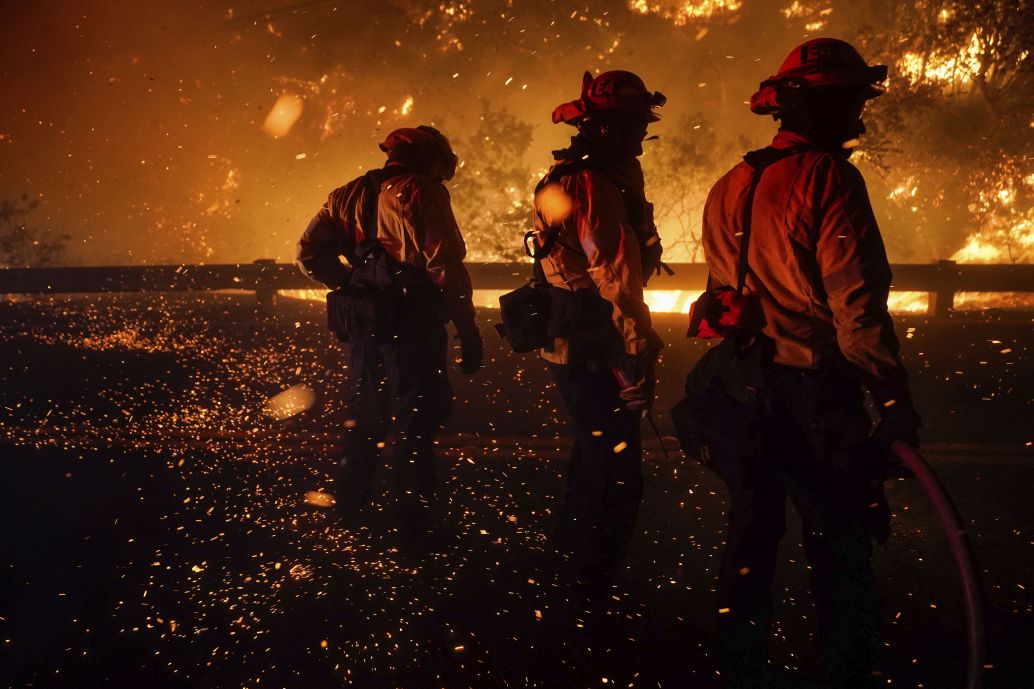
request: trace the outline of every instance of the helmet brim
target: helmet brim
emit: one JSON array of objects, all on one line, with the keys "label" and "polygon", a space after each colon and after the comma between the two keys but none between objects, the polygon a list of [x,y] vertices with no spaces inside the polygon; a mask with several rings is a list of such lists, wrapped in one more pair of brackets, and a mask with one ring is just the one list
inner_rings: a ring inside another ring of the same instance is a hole
[{"label": "helmet brim", "polygon": [[595,112],[602,113],[615,113],[620,112],[642,114],[648,123],[658,122],[662,117],[651,107],[603,108],[589,109],[582,99],[558,105],[552,113],[552,120],[554,124],[562,123],[575,126]]},{"label": "helmet brim", "polygon": [[802,96],[806,93],[819,93],[834,89],[857,88],[868,101],[886,93],[886,88],[883,83],[887,76],[887,67],[883,65],[873,65],[864,72],[846,70],[819,74],[815,73],[796,76],[773,76],[762,82],[759,88],[750,98],[750,107],[752,112],[759,115],[765,115],[777,113],[785,109],[795,97]]},{"label": "helmet brim", "polygon": [[552,123],[557,124],[562,123],[575,126],[589,114],[583,100],[579,99],[559,105],[555,108],[552,114]]}]

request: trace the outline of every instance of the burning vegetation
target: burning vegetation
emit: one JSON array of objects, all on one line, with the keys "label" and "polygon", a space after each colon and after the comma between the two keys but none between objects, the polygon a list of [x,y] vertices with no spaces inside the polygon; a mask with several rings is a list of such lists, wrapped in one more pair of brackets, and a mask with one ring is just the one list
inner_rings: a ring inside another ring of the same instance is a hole
[{"label": "burning vegetation", "polygon": [[403,0],[385,3],[271,2],[265,7],[142,8],[127,2],[80,15],[35,5],[10,10],[2,48],[9,106],[0,140],[10,162],[0,172],[12,206],[23,192],[36,204],[18,231],[46,226],[70,237],[60,256],[41,234],[36,253],[0,247],[4,264],[248,261],[263,255],[290,261],[295,239],[328,192],[381,159],[375,143],[393,128],[426,120],[451,136],[462,163],[450,190],[474,261],[512,260],[520,255],[520,236],[531,224],[530,190],[568,134],[547,122],[551,105],[576,88],[580,69],[632,68],[671,96],[664,120],[651,128],[661,139],[649,142],[643,162],[670,261],[699,261],[699,212],[709,185],[745,151],[768,141],[771,125],[750,115],[743,101],[801,32],[834,35],[858,43],[867,58],[891,65],[888,95],[872,104],[858,164],[863,167],[893,261],[1027,262],[1034,242],[1034,129],[1031,46],[1034,42],[1034,20],[1025,1],[888,3],[797,0],[776,2],[612,0],[588,4],[563,1],[523,6],[508,0],[426,3]]}]

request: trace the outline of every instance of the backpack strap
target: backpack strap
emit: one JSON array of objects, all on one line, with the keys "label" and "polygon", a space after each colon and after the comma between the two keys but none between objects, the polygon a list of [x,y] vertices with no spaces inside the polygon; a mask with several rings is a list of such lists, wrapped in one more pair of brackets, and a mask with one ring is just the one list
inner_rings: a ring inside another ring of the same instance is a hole
[{"label": "backpack strap", "polygon": [[378,171],[368,171],[361,179],[364,193],[362,205],[360,209],[360,221],[364,236],[364,241],[371,240],[377,240],[379,236],[378,207],[381,180],[375,178]]},{"label": "backpack strap", "polygon": [[752,169],[752,177],[745,204],[739,251],[737,275],[737,292],[743,293],[749,268],[748,256],[754,201],[757,189],[764,171],[772,164],[790,156],[810,149],[802,148],[792,148],[778,149],[770,147],[757,150],[744,154],[744,160]]},{"label": "backpack strap", "polygon": [[[578,255],[585,257],[586,255],[580,248],[572,246],[559,240],[560,226],[549,226],[545,240],[541,247],[536,247],[532,240],[537,234],[535,230],[525,233],[524,239],[525,251],[528,256],[538,261],[552,252],[554,246],[559,245],[563,248]],[[583,161],[561,161],[552,167],[537,185],[535,189],[536,196],[546,185],[557,183],[564,177],[572,173],[587,169],[588,165]]]},{"label": "backpack strap", "polygon": [[395,165],[391,165],[383,168],[368,171],[358,180],[363,186],[363,201],[360,210],[360,221],[365,240],[375,240],[379,238],[378,206],[382,184],[395,177],[410,173],[414,171]]}]

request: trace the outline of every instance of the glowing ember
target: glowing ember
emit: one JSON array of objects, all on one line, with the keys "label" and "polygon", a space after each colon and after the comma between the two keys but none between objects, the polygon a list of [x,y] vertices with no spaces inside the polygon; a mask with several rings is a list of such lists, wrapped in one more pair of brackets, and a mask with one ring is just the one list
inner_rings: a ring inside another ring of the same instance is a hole
[{"label": "glowing ember", "polygon": [[316,399],[316,394],[312,389],[302,383],[289,388],[269,399],[264,408],[264,412],[269,416],[277,420],[285,420],[301,413],[312,407]]},{"label": "glowing ember", "polygon": [[319,491],[307,491],[304,496],[304,500],[307,504],[319,507],[332,507],[335,503],[335,498],[331,494]]},{"label": "glowing ember", "polygon": [[266,132],[275,138],[280,138],[288,134],[302,115],[304,104],[299,96],[292,94],[283,94],[278,99],[264,121],[263,128]]}]

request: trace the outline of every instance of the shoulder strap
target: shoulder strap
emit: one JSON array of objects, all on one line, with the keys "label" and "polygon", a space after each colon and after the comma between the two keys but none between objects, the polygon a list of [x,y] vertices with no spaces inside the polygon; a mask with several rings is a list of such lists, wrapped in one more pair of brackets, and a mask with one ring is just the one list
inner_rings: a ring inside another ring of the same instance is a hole
[{"label": "shoulder strap", "polygon": [[362,183],[364,188],[363,201],[360,214],[361,224],[364,234],[364,240],[375,239],[379,238],[378,208],[380,185],[380,180],[375,178],[375,171],[369,171],[362,177]]},{"label": "shoulder strap", "polygon": [[[560,226],[549,226],[545,240],[541,247],[536,247],[534,242],[537,232],[533,230],[525,233],[524,238],[524,245],[525,253],[537,263],[543,258],[550,254],[554,247],[558,244],[565,249],[574,253],[584,256],[584,252],[559,240]],[[584,169],[589,166],[583,161],[560,161],[552,167],[537,185],[535,189],[536,194],[547,185],[558,182],[561,178],[573,172]],[[536,273],[541,269],[537,268]]]},{"label": "shoulder strap", "polygon": [[738,260],[737,281],[737,292],[743,292],[749,267],[748,256],[754,200],[763,173],[770,165],[792,155],[808,150],[804,148],[792,148],[778,149],[770,147],[757,150],[744,154],[744,159],[752,169],[752,178],[745,204]]},{"label": "shoulder strap", "polygon": [[[392,178],[405,174],[410,174],[410,170],[396,166],[367,171],[359,180],[364,189],[363,204],[360,210],[360,219],[365,239],[377,239],[379,235],[378,207],[381,185]],[[370,232],[371,236],[365,236]]]}]

